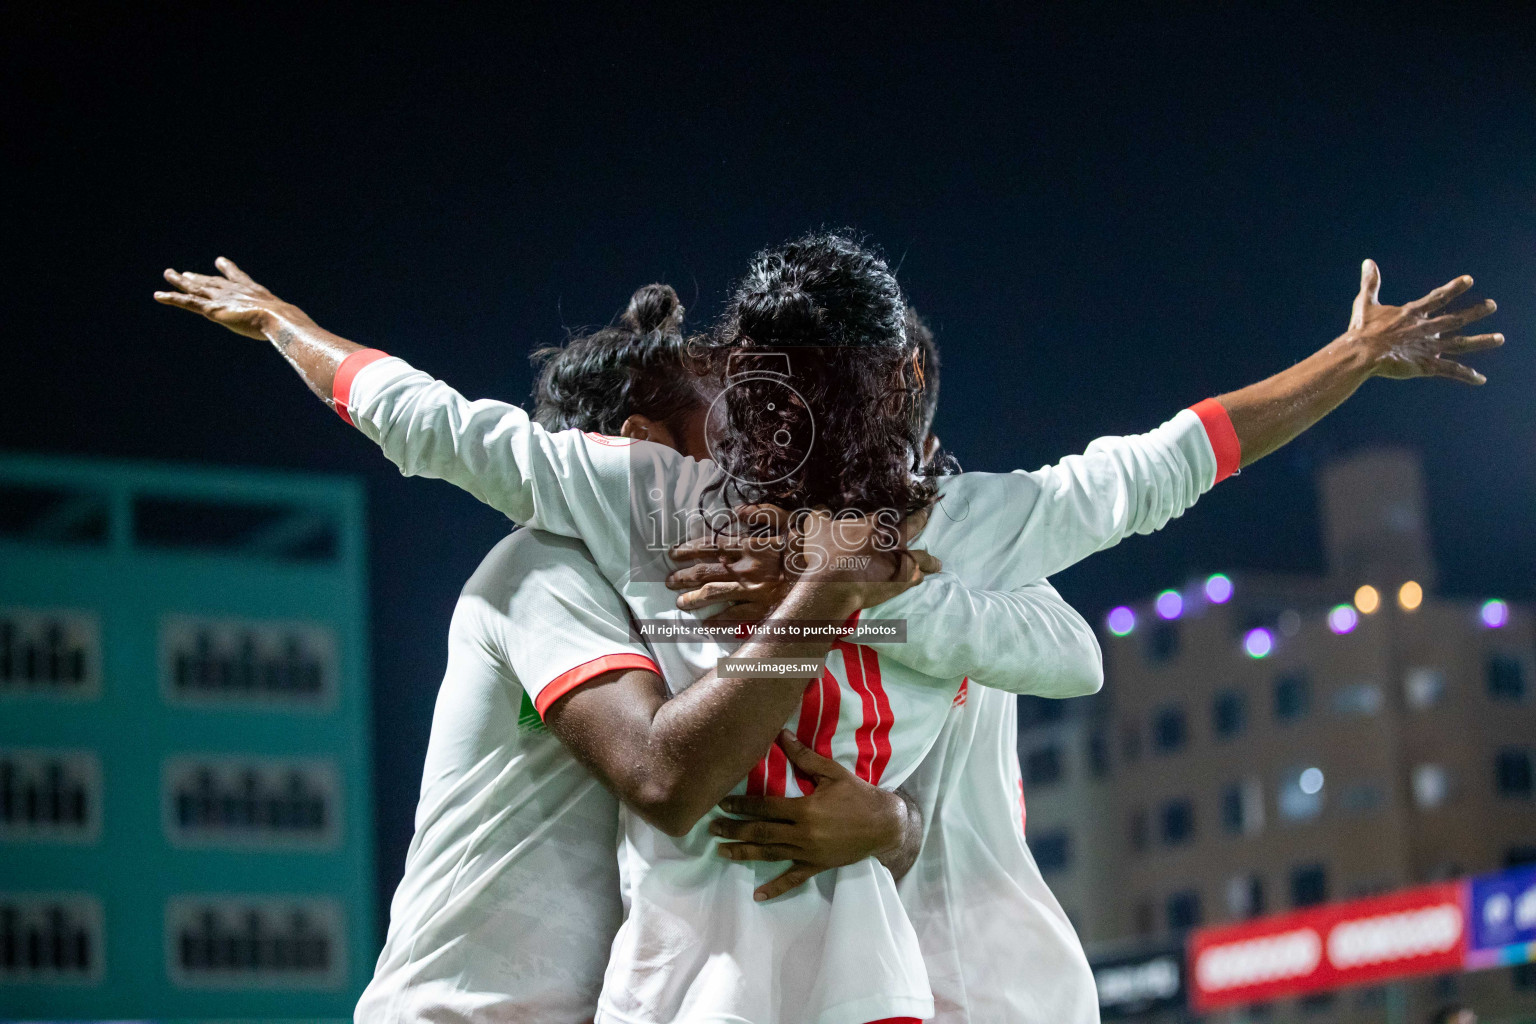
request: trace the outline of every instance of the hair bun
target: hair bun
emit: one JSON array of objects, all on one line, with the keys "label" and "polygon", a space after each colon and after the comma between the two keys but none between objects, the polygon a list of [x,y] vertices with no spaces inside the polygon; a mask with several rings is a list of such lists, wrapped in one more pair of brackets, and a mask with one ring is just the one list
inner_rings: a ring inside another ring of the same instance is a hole
[{"label": "hair bun", "polygon": [[624,324],[641,333],[649,333],[653,331],[679,331],[683,321],[684,309],[675,290],[667,284],[653,283],[642,287],[634,293],[621,319]]},{"label": "hair bun", "polygon": [[741,296],[738,309],[738,321],[741,333],[760,343],[767,343],[771,340],[790,342],[813,335],[821,319],[815,298],[797,284],[781,283],[770,287],[757,290]]}]

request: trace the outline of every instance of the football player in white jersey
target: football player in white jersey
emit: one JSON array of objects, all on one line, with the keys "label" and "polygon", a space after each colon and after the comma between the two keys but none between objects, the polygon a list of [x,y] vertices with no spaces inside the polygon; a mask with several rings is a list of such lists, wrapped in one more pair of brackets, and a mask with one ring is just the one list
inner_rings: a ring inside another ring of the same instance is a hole
[{"label": "football player in white jersey", "polygon": [[[592,1018],[610,943],[622,916],[616,863],[618,804],[543,725],[538,709],[578,685],[600,688],[630,672],[660,680],[646,646],[630,638],[625,605],[577,541],[522,529],[496,546],[465,587],[450,625],[448,667],[438,696],[412,847],[392,907],[388,939],[355,1015],[360,1022],[521,1020],[570,1024]],[[618,324],[544,353],[535,416],[548,427],[664,438],[686,452],[703,408],[682,366],[681,306],[671,288],[653,285],[638,290]],[[819,775],[816,793],[796,800],[803,833],[815,822],[822,832],[800,839],[795,869],[767,885],[769,895],[791,888],[809,873],[875,855],[900,879],[915,853],[919,832],[904,801],[790,741],[792,760]],[[1062,677],[1074,676],[1092,689],[1100,668],[1093,632],[1044,583],[1035,589],[1041,607],[1058,606],[1049,620],[978,621],[975,628],[1023,631],[1040,642],[1039,682],[1060,693]],[[695,699],[691,712],[722,732],[733,728],[724,702],[701,706]],[[701,697],[711,684],[702,680],[689,693]]]},{"label": "football player in white jersey", "polygon": [[[1099,1020],[1096,985],[1079,939],[1033,860],[1024,838],[1023,788],[1017,753],[1017,714],[1014,696],[992,687],[963,685],[936,744],[902,788],[922,811],[923,843],[914,866],[898,882],[898,893],[917,933],[935,1004],[934,1024],[1093,1024]],[[787,580],[777,548],[729,537],[676,550],[676,557],[699,556],[701,560],[668,578],[674,589],[697,588],[678,597],[681,606],[723,602],[741,619],[765,617]],[[820,842],[836,825],[812,798],[731,796],[721,805],[737,818],[718,818],[711,827],[724,840],[717,853],[739,860],[799,861],[810,854],[825,862]],[[940,393],[940,357],[932,333],[914,310],[908,310],[908,335],[922,358],[926,458],[948,468],[932,430]],[[789,755],[827,772],[835,765],[786,738]],[[1074,657],[1069,634],[1061,633],[1065,646],[1043,656]],[[1071,692],[1049,687],[1044,692],[1067,697]]]},{"label": "football player in white jersey", "polygon": [[[1274,378],[1199,406],[1139,439],[1100,439],[1086,454],[1033,474],[961,474],[936,483],[918,476],[922,443],[910,405],[921,379],[910,365],[900,290],[879,257],[844,237],[819,234],[761,254],[736,294],[711,352],[722,371],[737,354],[783,356],[786,373],[732,390],[712,464],[682,459],[669,449],[538,430],[514,405],[468,401],[410,366],[334,336],[224,263],[225,278],[167,274],[179,291],[158,296],[250,335],[271,338],[317,392],[378,443],[404,472],[447,478],[515,519],[582,540],[640,620],[679,621],[658,577],[676,566],[645,540],[648,528],[730,508],[726,495],[813,509],[891,510],[907,516],[927,549],[972,586],[1008,588],[1034,581],[1134,532],[1148,532],[1187,508],[1217,478],[1279,446],[1342,401],[1370,376],[1454,376],[1477,383],[1479,376],[1442,356],[1499,344],[1499,336],[1456,337],[1454,331],[1493,310],[1490,302],[1454,314],[1431,315],[1471,284],[1465,277],[1404,308],[1378,305],[1374,264],[1367,264],[1350,329],[1330,346]],[[849,1024],[889,1016],[928,1017],[934,1011],[919,953],[887,870],[871,859],[850,865],[751,914],[751,893],[762,876],[710,858],[707,826],[668,820],[661,831],[628,814],[621,860],[629,913],[614,946],[598,1020],[797,1020]],[[881,786],[898,786],[937,739],[954,693],[932,649],[892,651],[886,667],[866,647],[844,647],[828,657],[817,711],[840,707],[830,731],[813,726],[818,747]],[[955,623],[953,590],[928,583],[899,595],[884,607]],[[707,674],[723,651],[713,644],[667,652],[666,675],[675,688]],[[955,637],[985,667],[972,674],[980,683],[1006,683],[989,668],[1009,661],[997,637]],[[1169,463],[1190,463],[1195,472],[1158,472]],[[788,718],[794,693],[775,694]],[[817,609],[852,613],[854,600]]]}]

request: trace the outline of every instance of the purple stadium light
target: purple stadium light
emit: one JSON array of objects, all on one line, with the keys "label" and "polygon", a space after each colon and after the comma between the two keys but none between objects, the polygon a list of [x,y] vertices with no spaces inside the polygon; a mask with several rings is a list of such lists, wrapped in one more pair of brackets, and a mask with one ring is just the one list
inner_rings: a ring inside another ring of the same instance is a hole
[{"label": "purple stadium light", "polygon": [[1252,658],[1261,659],[1269,655],[1273,649],[1273,636],[1268,629],[1262,627],[1251,630],[1245,635],[1243,644],[1245,652]]},{"label": "purple stadium light", "polygon": [[1350,604],[1339,604],[1330,610],[1327,617],[1328,626],[1335,635],[1343,635],[1352,632],[1356,627],[1359,621],[1359,615]]},{"label": "purple stadium light", "polygon": [[1133,631],[1136,619],[1135,614],[1128,606],[1118,606],[1110,611],[1107,616],[1107,624],[1111,633],[1116,636],[1125,636]]},{"label": "purple stadium light", "polygon": [[1234,588],[1231,579],[1224,574],[1219,573],[1209,576],[1205,583],[1204,590],[1207,599],[1214,604],[1224,604],[1232,597]]},{"label": "purple stadium light", "polygon": [[1490,599],[1483,604],[1480,611],[1480,617],[1483,624],[1488,628],[1500,628],[1507,624],[1509,617],[1509,611],[1508,606],[1504,601],[1496,599]]},{"label": "purple stadium light", "polygon": [[1181,594],[1176,590],[1169,589],[1160,593],[1155,600],[1155,607],[1158,614],[1163,620],[1173,620],[1179,618],[1183,611],[1184,603]]}]

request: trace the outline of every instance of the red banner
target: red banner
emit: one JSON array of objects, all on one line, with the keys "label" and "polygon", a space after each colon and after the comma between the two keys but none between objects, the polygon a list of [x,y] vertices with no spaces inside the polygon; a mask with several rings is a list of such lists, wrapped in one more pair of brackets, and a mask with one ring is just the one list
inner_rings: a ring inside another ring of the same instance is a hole
[{"label": "red banner", "polygon": [[1198,1012],[1419,974],[1454,972],[1462,968],[1466,943],[1466,883],[1449,882],[1400,891],[1384,896],[1331,904],[1236,924],[1196,930],[1189,939],[1190,991],[1193,1008]]}]

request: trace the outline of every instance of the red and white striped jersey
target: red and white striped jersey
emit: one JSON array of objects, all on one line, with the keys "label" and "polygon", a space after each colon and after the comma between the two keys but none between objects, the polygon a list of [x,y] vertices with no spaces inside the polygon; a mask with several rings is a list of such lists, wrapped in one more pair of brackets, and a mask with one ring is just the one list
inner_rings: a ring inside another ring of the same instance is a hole
[{"label": "red and white striped jersey", "polygon": [[[866,615],[922,624],[924,642],[843,645],[834,651],[790,727],[859,774],[891,789],[901,784],[929,751],[943,728],[963,677],[997,688],[1028,676],[1026,636],[967,629],[979,604],[1020,600],[1021,589],[1131,534],[1152,532],[1193,504],[1231,460],[1219,425],[1207,433],[1207,410],[1183,412],[1146,436],[1097,440],[1085,453],[1033,473],[961,474],[941,481],[939,501],[916,543],[942,560],[946,570]],[[598,1019],[633,1024],[681,1019],[856,1024],[887,1017],[930,1017],[933,1004],[920,950],[888,870],[872,859],[822,875],[770,905],[755,904],[751,892],[784,866],[728,862],[713,855],[708,816],[685,837],[667,837],[626,812],[619,862],[628,915],[613,946]],[[684,620],[663,580],[672,567],[666,551],[728,503],[720,469],[651,443],[541,430],[516,406],[494,401],[472,401],[397,359],[358,352],[338,374],[337,407],[407,474],[446,478],[518,522],[582,540],[639,621]],[[651,644],[670,687],[682,688],[709,671],[730,650],[710,641]],[[797,793],[800,784],[771,753],[748,784]]]}]

